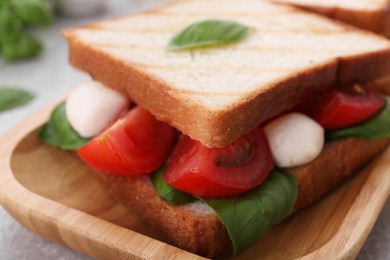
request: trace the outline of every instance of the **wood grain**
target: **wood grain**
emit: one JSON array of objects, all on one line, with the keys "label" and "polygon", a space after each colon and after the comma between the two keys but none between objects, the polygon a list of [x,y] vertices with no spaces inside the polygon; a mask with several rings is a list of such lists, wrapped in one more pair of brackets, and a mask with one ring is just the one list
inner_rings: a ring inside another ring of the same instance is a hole
[{"label": "wood grain", "polygon": [[[71,152],[62,151],[45,145],[37,138],[36,130],[47,118],[53,106],[49,106],[25,121],[0,139],[0,202],[13,217],[33,232],[97,259],[202,259],[202,258],[167,244],[137,217],[135,213],[124,207],[108,195],[95,179],[88,173],[89,169]],[[291,259],[295,258],[312,259],[329,259],[352,258],[356,256],[374,224],[379,213],[390,193],[390,148],[384,154],[353,179],[349,180],[321,201],[291,217],[276,227],[256,245],[238,257],[222,256],[231,259]]]}]

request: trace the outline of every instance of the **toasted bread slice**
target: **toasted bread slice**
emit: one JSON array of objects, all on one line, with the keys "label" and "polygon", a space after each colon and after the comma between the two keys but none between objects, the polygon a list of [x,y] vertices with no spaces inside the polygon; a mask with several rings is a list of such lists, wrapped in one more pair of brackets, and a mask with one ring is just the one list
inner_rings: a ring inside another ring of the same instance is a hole
[{"label": "toasted bread slice", "polygon": [[341,0],[343,1],[337,0],[269,0],[274,2],[290,4],[307,10],[316,12],[332,18],[334,18],[358,27],[388,36],[390,36],[390,19],[389,0]]},{"label": "toasted bread slice", "polygon": [[[317,93],[335,86],[369,81],[381,77],[390,71],[390,43],[384,38],[351,27],[320,16],[304,12],[292,7],[279,5],[259,0],[220,0],[216,1],[202,0],[179,1],[160,9],[65,31],[64,34],[69,42],[70,50],[70,61],[74,66],[91,74],[92,77],[110,87],[126,93],[139,105],[154,114],[159,120],[167,122],[185,134],[209,147],[222,147],[251,130],[263,121],[278,114]],[[224,19],[233,20],[254,28],[254,32],[245,40],[236,44],[206,49],[180,52],[166,52],[166,46],[172,37],[191,23],[207,19]]]},{"label": "toasted bread slice", "polygon": [[[107,189],[125,205],[135,209],[144,218],[146,222],[161,233],[170,243],[193,253],[208,257],[213,257],[227,252],[232,246],[226,229],[213,210],[203,203],[197,202],[183,206],[172,205],[160,199],[152,187],[149,176],[131,177],[119,177],[98,172],[92,171]],[[351,175],[382,151],[389,144],[390,139],[384,139],[375,141],[348,139],[327,145],[321,155],[309,164],[288,170],[298,179],[299,191],[298,197],[295,207],[295,211],[317,200],[347,177]]]}]

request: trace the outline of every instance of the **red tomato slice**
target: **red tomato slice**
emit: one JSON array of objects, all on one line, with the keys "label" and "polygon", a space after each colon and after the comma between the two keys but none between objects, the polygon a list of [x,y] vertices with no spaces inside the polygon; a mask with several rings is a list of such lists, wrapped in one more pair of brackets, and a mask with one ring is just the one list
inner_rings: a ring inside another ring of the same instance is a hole
[{"label": "red tomato slice", "polygon": [[326,129],[334,129],[346,127],[362,122],[373,116],[376,113],[384,106],[384,97],[372,86],[368,85],[366,86],[354,85],[345,89],[335,89],[326,96],[310,111],[307,111],[309,115]]},{"label": "red tomato slice", "polygon": [[193,140],[187,136],[183,136],[175,148],[168,162],[164,177],[165,181],[177,189],[196,196],[207,198],[220,198],[233,196],[244,192],[260,184],[268,175],[273,166],[273,162],[272,157],[268,143],[264,134],[262,128],[258,127],[250,133],[242,137],[227,147],[222,149],[205,147],[200,142]]},{"label": "red tomato slice", "polygon": [[107,130],[100,135],[94,138],[84,146],[80,148],[77,152],[81,159],[91,167],[108,173],[127,176],[148,173],[152,172],[161,166],[168,156],[172,148],[176,133],[176,130],[167,124],[156,120],[151,114],[139,107],[135,107],[124,117]]}]

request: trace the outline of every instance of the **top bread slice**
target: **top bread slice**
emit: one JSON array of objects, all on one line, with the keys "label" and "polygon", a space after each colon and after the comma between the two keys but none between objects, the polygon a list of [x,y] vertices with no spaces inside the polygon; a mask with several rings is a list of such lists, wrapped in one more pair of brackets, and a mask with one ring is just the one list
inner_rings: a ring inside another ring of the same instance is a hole
[{"label": "top bread slice", "polygon": [[390,19],[389,0],[270,0],[274,2],[291,4],[301,8],[319,13],[342,21],[367,30],[382,34],[386,36],[390,36]]},{"label": "top bread slice", "polygon": [[[290,7],[259,0],[190,0],[175,2],[163,8],[82,27],[66,30],[64,34],[70,45],[70,62],[76,67],[89,73],[95,79],[114,89],[125,93],[140,106],[154,114],[159,120],[167,122],[185,134],[209,147],[223,147],[254,128],[260,123],[299,103],[308,98],[334,86],[365,82],[387,75],[390,70],[390,44],[387,39],[326,18]],[[170,39],[177,33],[192,23],[206,19],[216,19],[233,20],[254,28],[248,38],[236,44],[181,52],[167,52],[166,47]]]}]

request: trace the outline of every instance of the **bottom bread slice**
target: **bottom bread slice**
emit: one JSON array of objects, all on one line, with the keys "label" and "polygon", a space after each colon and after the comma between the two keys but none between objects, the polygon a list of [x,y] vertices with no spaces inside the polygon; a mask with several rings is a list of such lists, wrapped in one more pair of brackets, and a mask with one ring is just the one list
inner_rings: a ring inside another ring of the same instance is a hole
[{"label": "bottom bread slice", "polygon": [[[149,176],[145,175],[137,177],[120,177],[98,172],[91,171],[103,184],[108,190],[126,206],[135,209],[146,222],[166,238],[167,242],[193,253],[207,257],[213,257],[231,250],[232,245],[226,229],[213,210],[203,203],[197,202],[184,206],[178,206],[167,203],[159,198],[152,187]],[[305,166],[288,169],[298,179],[299,192],[294,211],[299,209],[317,200],[347,177],[351,175],[382,151],[388,144],[390,139],[386,139],[374,141],[350,139],[327,144],[320,156]]]}]

